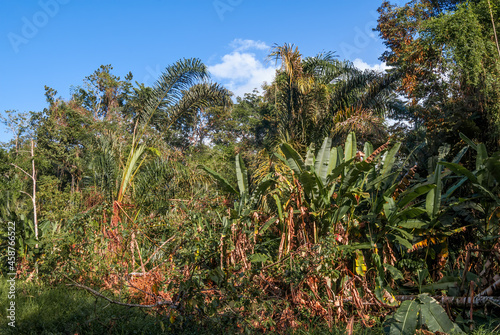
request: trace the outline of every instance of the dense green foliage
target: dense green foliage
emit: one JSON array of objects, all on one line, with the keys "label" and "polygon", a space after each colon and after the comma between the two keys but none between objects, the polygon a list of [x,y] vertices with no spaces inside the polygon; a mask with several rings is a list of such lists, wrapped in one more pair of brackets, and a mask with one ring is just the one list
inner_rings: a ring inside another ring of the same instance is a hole
[{"label": "dense green foliage", "polygon": [[[389,49],[382,57],[392,66],[388,74],[359,70],[328,52],[305,58],[294,45],[275,46],[270,56],[281,64],[272,83],[264,87],[264,95],[248,94],[232,101],[230,91],[211,81],[205,65],[198,59],[182,59],[166,68],[153,87],[114,76],[111,65],[101,66],[64,102],[53,88],[46,87],[47,108],[40,112],[22,113],[7,112],[2,119],[15,138],[0,149],[0,251],[0,274],[17,273],[17,329],[25,333],[186,333],[257,332],[300,333],[305,332],[413,334],[418,327],[431,332],[458,332],[498,328],[498,274],[500,270],[500,184],[499,107],[500,57],[493,28],[500,17],[498,2],[479,1],[412,1],[402,6],[382,3],[378,28]],[[144,310],[118,306],[114,303],[156,305]],[[440,306],[438,297],[457,297],[455,302]],[[476,296],[473,308],[457,298]],[[389,118],[404,122],[389,127]],[[15,258],[8,249],[15,244]],[[1,306],[10,303],[2,295]]]}]

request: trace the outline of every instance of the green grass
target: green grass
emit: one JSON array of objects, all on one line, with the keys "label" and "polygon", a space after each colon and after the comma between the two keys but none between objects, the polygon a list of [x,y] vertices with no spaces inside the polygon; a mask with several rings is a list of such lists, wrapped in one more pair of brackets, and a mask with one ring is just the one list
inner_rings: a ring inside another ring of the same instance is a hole
[{"label": "green grass", "polygon": [[[0,320],[0,334],[131,334],[160,334],[164,332],[161,323],[168,327],[169,323],[166,317],[154,317],[141,310],[109,304],[101,299],[97,299],[86,292],[63,286],[59,286],[52,288],[24,283],[18,280],[16,284],[16,328],[14,329],[3,321],[7,319],[6,311],[9,301],[7,295],[2,293],[0,300]],[[0,279],[0,292],[7,292],[8,287],[5,279]]]},{"label": "green grass", "polygon": [[[28,283],[16,280],[16,327],[12,328],[4,321],[9,321],[6,314],[9,301],[7,294],[8,284],[5,278],[0,278],[0,335],[20,334],[27,335],[69,334],[73,335],[100,334],[223,334],[230,334],[241,333],[234,318],[208,318],[201,324],[195,321],[185,320],[182,324],[177,320],[171,325],[168,315],[162,315],[136,308],[132,308],[110,304],[103,299],[97,298],[85,291],[63,285],[51,287],[42,284]],[[114,300],[120,300],[116,296]]]},{"label": "green grass", "polygon": [[[154,314],[140,309],[121,306],[111,304],[84,291],[62,285],[51,287],[42,284],[28,283],[16,280],[16,328],[11,327],[3,320],[7,320],[6,309],[9,303],[8,296],[3,293],[8,291],[8,285],[5,278],[0,278],[0,321],[0,334],[46,335],[51,334],[150,334],[229,334],[244,333],[251,334],[256,332],[249,330],[245,331],[238,327],[235,319],[227,318],[207,319],[201,324],[187,320],[181,325],[178,321],[171,325],[168,315]],[[343,334],[346,329],[341,327],[331,330],[321,326],[312,331],[299,330],[288,332],[295,335],[316,334]],[[359,334],[379,334],[382,332],[370,330],[359,331]]]},{"label": "green grass", "polygon": [[[28,283],[17,280],[16,285],[16,328],[9,327],[6,311],[9,302],[7,294],[8,290],[8,284],[5,278],[0,278],[0,334],[4,335],[17,334],[29,335],[68,334],[74,335],[97,334],[221,334],[253,334],[256,330],[243,330],[237,326],[237,320],[229,318],[208,318],[201,324],[195,321],[186,320],[182,325],[177,320],[171,325],[168,315],[156,314],[150,311],[111,304],[84,291],[62,285],[51,287],[42,284]],[[345,334],[345,328],[342,324],[329,330],[323,324],[314,329],[289,331],[288,334],[298,335],[333,334],[338,335]],[[356,324],[354,334],[383,334],[382,326],[377,326],[370,329],[364,329]],[[472,335],[482,335],[493,334],[494,327],[483,327],[475,330]]]},{"label": "green grass", "polygon": [[[0,335],[20,334],[27,335],[69,334],[74,335],[101,334],[219,334],[224,333],[229,334],[237,332],[236,324],[230,320],[208,320],[202,324],[187,320],[181,324],[177,320],[171,325],[168,315],[161,315],[148,310],[110,304],[103,299],[97,298],[85,291],[63,285],[52,287],[23,282],[19,280],[16,281],[16,327],[12,328],[4,321],[8,321],[6,313],[9,302],[7,294],[8,286],[6,278],[0,278]],[[116,296],[114,300],[120,300]]]}]

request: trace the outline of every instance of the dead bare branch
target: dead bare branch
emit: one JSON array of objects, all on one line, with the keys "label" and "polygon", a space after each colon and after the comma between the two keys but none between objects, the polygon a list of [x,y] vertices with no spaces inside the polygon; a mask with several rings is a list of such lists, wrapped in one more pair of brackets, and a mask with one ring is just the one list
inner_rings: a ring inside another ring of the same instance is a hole
[{"label": "dead bare branch", "polygon": [[495,290],[499,290],[500,288],[500,276],[496,275],[494,279],[496,280],[493,284],[484,290],[480,293],[480,296],[492,296]]},{"label": "dead bare branch", "polygon": [[117,301],[111,299],[105,296],[99,292],[81,284],[75,283],[73,284],[65,284],[68,286],[73,286],[81,288],[86,290],[96,296],[104,299],[111,303],[119,305],[128,307],[145,308],[153,308],[155,307],[166,306],[176,310],[177,306],[171,301],[160,301],[154,304],[148,305],[134,304],[130,304]]}]

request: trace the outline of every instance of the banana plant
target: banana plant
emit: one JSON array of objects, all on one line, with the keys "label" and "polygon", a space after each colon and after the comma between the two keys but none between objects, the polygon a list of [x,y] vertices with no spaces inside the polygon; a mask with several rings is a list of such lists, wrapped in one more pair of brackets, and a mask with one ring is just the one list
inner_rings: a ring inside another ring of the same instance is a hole
[{"label": "banana plant", "polygon": [[483,213],[484,219],[484,223],[483,227],[478,227],[483,236],[483,241],[488,241],[500,235],[499,226],[500,212],[500,150],[489,157],[485,146],[482,142],[477,144],[461,133],[460,137],[477,153],[476,158],[476,167],[474,171],[471,171],[456,162],[441,162],[439,163],[462,178],[461,182],[469,181],[477,192],[474,197],[478,206],[474,207]]},{"label": "banana plant", "polygon": [[391,335],[409,335],[413,334],[424,325],[433,333],[438,332],[450,334],[465,334],[458,325],[450,320],[446,312],[434,298],[426,294],[420,294],[413,300],[407,300],[402,302],[400,306],[392,316],[387,319],[384,329],[385,333]]},{"label": "banana plant", "polygon": [[398,183],[406,161],[398,165],[397,155],[400,147],[399,142],[392,145],[389,141],[375,151],[370,143],[365,144],[363,153],[357,151],[356,137],[352,132],[346,139],[344,147],[331,148],[331,139],[326,138],[316,156],[312,155],[314,148],[310,147],[304,160],[288,143],[281,146],[284,157],[277,155],[290,169],[303,187],[305,202],[321,228],[319,238],[327,235],[340,224],[349,236],[350,245],[340,246],[352,250],[356,249],[356,269],[360,269],[359,275],[365,275],[366,259],[358,250],[366,250],[377,272],[376,295],[382,300],[385,283],[386,269],[396,277],[400,276],[399,271],[389,264],[383,264],[383,244],[388,243],[411,250],[414,237],[412,233],[415,229],[423,227],[427,223],[421,219],[427,212],[423,206],[415,206],[414,201],[436,188],[435,184],[428,182],[419,184],[406,190],[400,185],[404,181],[409,184],[407,175]]},{"label": "banana plant", "polygon": [[[248,171],[241,156],[238,154],[235,158],[235,166],[237,181],[237,187],[230,184],[222,175],[203,165],[197,166],[212,176],[218,183],[225,192],[238,196],[238,200],[234,202],[234,208],[229,210],[229,215],[221,218],[222,222],[221,250],[224,254],[226,248],[225,243],[226,237],[230,235],[232,227],[235,226],[248,236],[250,240],[256,237],[256,235],[261,234],[266,230],[276,221],[274,217],[270,218],[260,227],[251,227],[253,222],[251,214],[256,212],[260,201],[262,197],[275,182],[268,174],[255,188],[251,193],[248,183]],[[259,260],[259,258],[253,257],[250,261]]]},{"label": "banana plant", "polygon": [[213,178],[217,180],[222,189],[228,193],[238,196],[239,200],[235,204],[234,209],[231,210],[231,218],[239,218],[247,216],[257,209],[257,206],[261,198],[269,188],[275,181],[268,175],[257,185],[251,195],[250,192],[248,182],[248,171],[241,156],[238,154],[235,158],[235,168],[237,180],[237,188],[232,185],[223,177],[218,173],[203,165],[197,166],[210,174]]},{"label": "banana plant", "polygon": [[429,166],[434,170],[422,184],[423,185],[433,186],[426,195],[425,201],[415,205],[425,209],[425,214],[418,219],[417,224],[412,232],[414,238],[412,247],[408,249],[408,252],[413,252],[420,249],[426,249],[425,256],[425,260],[429,262],[429,256],[434,259],[437,266],[433,266],[438,277],[442,275],[441,270],[446,264],[448,256],[448,241],[451,236],[464,231],[466,227],[462,221],[456,219],[457,210],[468,206],[467,202],[471,199],[461,198],[456,199],[453,195],[469,178],[463,174],[457,173],[456,172],[465,170],[459,163],[461,159],[468,150],[467,146],[463,148],[449,163],[444,160],[449,151],[449,146],[442,146],[439,151],[439,156],[429,159]]},{"label": "banana plant", "polygon": [[[315,158],[314,153],[314,146],[310,146],[307,152],[305,160],[288,144],[282,144],[280,148],[285,157],[276,153],[275,155],[289,167],[293,171],[293,175],[301,184],[304,192],[305,202],[309,208],[311,213],[317,220],[319,224],[319,236],[313,236],[316,242],[320,236],[325,236],[334,223],[334,221],[340,221],[350,207],[350,201],[348,198],[355,199],[354,194],[347,197],[347,193],[353,192],[353,188],[345,187],[343,189],[342,196],[339,197],[340,187],[346,176],[351,170],[350,166],[355,163],[355,135],[351,132],[346,143],[346,152],[345,156],[342,147],[332,147],[332,139],[327,137],[324,140],[322,145]],[[354,178],[351,182],[355,183]]]},{"label": "banana plant", "polygon": [[[389,143],[374,151],[370,143],[365,143],[365,160],[361,160],[356,148],[356,139],[354,133],[350,133],[347,138],[345,144],[345,155],[342,147],[331,147],[331,138],[326,138],[316,156],[312,155],[313,146],[308,150],[305,161],[289,144],[282,144],[281,149],[285,157],[278,156],[292,171],[303,187],[306,202],[309,206],[314,216],[322,223],[322,235],[328,233],[329,228],[342,221],[349,223],[348,216],[368,223],[372,221],[376,225],[371,228],[382,236],[393,233],[408,247],[412,246],[407,240],[399,237],[398,233],[411,240],[402,228],[412,229],[421,224],[413,219],[424,213],[424,209],[407,208],[412,201],[431,190],[433,185],[419,185],[400,195],[398,202],[391,198],[398,184],[396,181],[402,169],[393,170],[400,145],[396,144],[389,149]],[[359,214],[361,208],[366,214]],[[383,228],[390,227],[389,231]],[[383,152],[387,153],[382,157]]]},{"label": "banana plant", "polygon": [[[201,108],[225,104],[228,96],[227,90],[216,84],[208,84],[209,75],[207,68],[198,58],[180,60],[165,69],[159,77],[146,101],[140,110],[136,111],[138,115],[135,126],[132,143],[126,161],[121,163],[122,169],[116,199],[113,206],[113,214],[112,225],[116,226],[120,220],[120,207],[129,191],[134,185],[135,176],[140,172],[141,167],[147,158],[146,143],[148,139],[147,133],[150,129],[152,124],[157,125],[162,132],[166,133],[184,116],[188,115]],[[154,147],[149,151],[157,151]]]},{"label": "banana plant", "polygon": [[[430,183],[418,183],[410,188],[410,180],[414,177],[416,167],[411,168],[402,178],[400,177],[412,156],[413,151],[404,162],[398,161],[397,157],[400,147],[399,142],[391,146],[390,141],[374,151],[370,144],[365,145],[365,155],[370,155],[362,163],[370,164],[360,176],[362,180],[361,187],[364,197],[359,201],[351,216],[359,223],[353,230],[359,234],[357,247],[369,249],[371,253],[371,260],[376,272],[375,294],[381,300],[387,303],[384,292],[386,285],[385,279],[388,273],[395,279],[402,278],[402,273],[390,264],[384,264],[383,260],[389,257],[383,253],[401,253],[411,248],[415,230],[425,225],[421,218],[425,215],[425,209],[415,202],[436,187]],[[385,252],[383,245],[393,246]],[[378,153],[385,152],[384,156]]]},{"label": "banana plant", "polygon": [[250,193],[248,182],[248,171],[241,156],[238,154],[235,158],[235,168],[237,180],[237,187],[230,184],[222,175],[203,165],[197,166],[210,174],[218,183],[224,191],[237,196],[238,200],[234,202],[234,207],[230,211],[230,215],[228,219],[234,220],[238,220],[245,217],[249,217],[250,214],[256,210],[260,200],[265,193],[275,182],[268,174],[255,188],[251,194]]}]

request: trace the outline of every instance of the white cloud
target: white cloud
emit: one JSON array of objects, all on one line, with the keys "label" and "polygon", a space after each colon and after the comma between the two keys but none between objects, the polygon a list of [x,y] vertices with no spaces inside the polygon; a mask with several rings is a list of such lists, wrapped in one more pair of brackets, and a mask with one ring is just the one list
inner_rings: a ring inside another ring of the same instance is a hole
[{"label": "white cloud", "polygon": [[233,52],[233,53],[224,55],[222,58],[222,63],[217,64],[209,67],[209,71],[214,75],[221,78],[230,79],[235,79],[242,80],[250,78],[253,76],[253,71],[262,68],[262,64],[255,58],[255,55],[248,53]]},{"label": "white cloud", "polygon": [[226,85],[228,89],[232,91],[237,96],[243,97],[245,93],[251,93],[255,88],[260,89],[264,82],[270,83],[274,77],[276,68],[272,65],[268,66],[264,65],[257,57],[254,53],[246,52],[241,52],[244,50],[255,49],[262,50],[269,47],[262,41],[243,40],[237,39],[232,42],[231,46],[236,49],[232,52],[223,56],[220,63],[207,67],[215,79]]},{"label": "white cloud", "polygon": [[265,42],[246,39],[247,40],[239,39],[235,39],[230,43],[230,47],[231,47],[236,51],[245,51],[251,49],[263,50],[270,49],[270,48]]},{"label": "white cloud", "polygon": [[364,71],[365,70],[369,69],[370,70],[374,70],[380,72],[384,72],[392,67],[388,66],[387,66],[385,62],[379,63],[381,64],[370,65],[359,58],[357,58],[353,61],[353,65],[359,69]]}]

